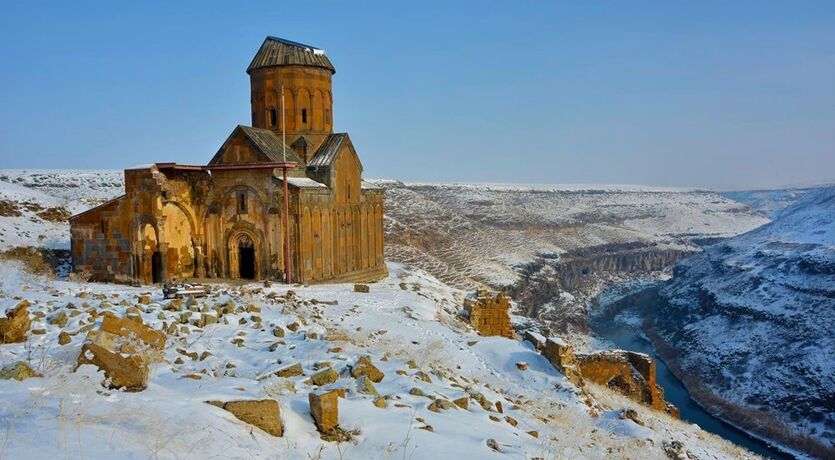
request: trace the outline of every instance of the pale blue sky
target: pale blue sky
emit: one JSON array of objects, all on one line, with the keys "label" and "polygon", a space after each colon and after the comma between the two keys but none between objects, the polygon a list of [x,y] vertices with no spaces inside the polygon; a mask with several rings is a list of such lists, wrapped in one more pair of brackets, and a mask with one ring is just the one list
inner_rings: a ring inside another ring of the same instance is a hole
[{"label": "pale blue sky", "polygon": [[613,183],[740,188],[835,180],[835,1],[640,2],[636,1],[382,2],[47,2],[2,0],[0,23],[0,168],[118,168],[155,161],[204,164],[237,124],[250,124],[248,78],[244,69],[267,34],[323,47],[338,70],[334,78],[335,130],[349,132],[364,162],[366,176],[407,180],[560,183]]}]

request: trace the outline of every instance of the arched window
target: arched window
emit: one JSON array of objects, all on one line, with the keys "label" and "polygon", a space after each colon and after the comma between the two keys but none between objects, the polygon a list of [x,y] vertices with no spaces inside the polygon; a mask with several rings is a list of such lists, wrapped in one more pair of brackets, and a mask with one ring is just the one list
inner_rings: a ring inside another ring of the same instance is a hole
[{"label": "arched window", "polygon": [[301,111],[302,123],[305,124],[307,123],[307,109],[303,108]]},{"label": "arched window", "polygon": [[277,112],[276,108],[273,107],[269,109],[269,123],[270,127],[274,127],[273,128],[277,126],[278,117],[277,116]]}]

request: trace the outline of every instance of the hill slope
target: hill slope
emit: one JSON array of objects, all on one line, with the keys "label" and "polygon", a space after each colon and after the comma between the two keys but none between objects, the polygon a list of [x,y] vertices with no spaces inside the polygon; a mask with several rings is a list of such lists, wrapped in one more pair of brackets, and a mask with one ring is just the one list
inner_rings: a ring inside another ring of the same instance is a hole
[{"label": "hill slope", "polygon": [[[676,269],[674,278],[660,290],[667,306],[657,315],[656,326],[663,343],[678,351],[667,357],[693,387],[701,387],[722,399],[709,404],[729,418],[739,420],[745,412],[767,411],[788,426],[794,434],[810,436],[832,449],[835,444],[835,339],[832,332],[835,328],[835,187],[811,190],[797,202],[777,214],[774,221],[755,230],[706,248],[704,252],[685,259]],[[747,425],[753,428],[756,422],[749,420]],[[737,407],[722,407],[725,402]]]}]

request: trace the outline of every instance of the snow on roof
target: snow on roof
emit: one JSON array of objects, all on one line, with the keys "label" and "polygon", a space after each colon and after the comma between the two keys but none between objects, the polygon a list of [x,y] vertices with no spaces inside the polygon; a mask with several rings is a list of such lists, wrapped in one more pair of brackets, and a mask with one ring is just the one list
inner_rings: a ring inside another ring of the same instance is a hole
[{"label": "snow on roof", "polygon": [[139,164],[124,169],[128,170],[132,170],[147,169],[151,168],[155,164]]},{"label": "snow on roof", "polygon": [[380,185],[363,180],[362,182],[361,180],[361,189],[365,190],[368,189],[383,189],[384,187]]},{"label": "snow on roof", "polygon": [[[298,188],[327,188],[326,185],[309,178],[305,177],[288,177],[287,180],[288,184],[294,186]],[[280,181],[283,179],[279,177],[278,180]]]}]

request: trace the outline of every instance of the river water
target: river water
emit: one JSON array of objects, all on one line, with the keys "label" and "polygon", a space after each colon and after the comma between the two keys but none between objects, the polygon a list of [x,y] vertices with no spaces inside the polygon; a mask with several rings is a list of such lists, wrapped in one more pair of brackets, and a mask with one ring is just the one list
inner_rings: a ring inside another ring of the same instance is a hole
[{"label": "river water", "polygon": [[683,383],[674,375],[663,361],[656,354],[651,344],[642,333],[636,321],[622,322],[610,318],[608,319],[593,319],[590,325],[597,336],[614,344],[619,348],[644,353],[651,356],[656,363],[657,373],[657,382],[664,390],[665,399],[676,406],[680,411],[682,419],[697,425],[706,431],[713,433],[764,457],[778,459],[792,459],[793,457],[711,415],[692,399]]}]

